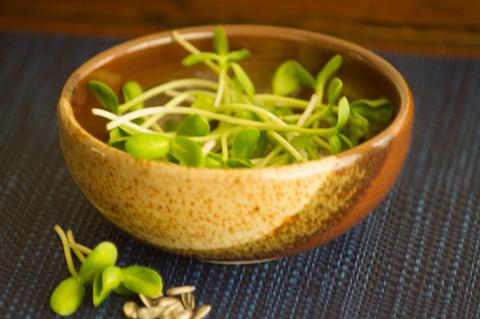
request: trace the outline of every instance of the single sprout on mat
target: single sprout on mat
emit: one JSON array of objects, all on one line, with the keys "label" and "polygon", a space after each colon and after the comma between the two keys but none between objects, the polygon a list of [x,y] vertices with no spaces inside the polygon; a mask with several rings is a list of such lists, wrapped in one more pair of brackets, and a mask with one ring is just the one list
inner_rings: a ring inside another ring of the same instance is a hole
[{"label": "single sprout on mat", "polygon": [[[337,54],[328,59],[315,76],[297,61],[290,59],[280,64],[272,75],[271,92],[258,93],[247,71],[240,62],[251,54],[246,48],[233,49],[224,29],[219,26],[214,28],[212,52],[202,51],[186,40],[177,32],[172,32],[172,39],[189,53],[182,61],[182,65],[188,67],[204,64],[214,72],[217,81],[195,78],[175,79],[146,90],[135,80],[127,81],[121,88],[121,94],[117,95],[107,84],[97,80],[90,81],[87,86],[103,108],[93,108],[92,113],[107,120],[108,143],[128,153],[138,159],[154,160],[192,167],[220,168],[258,168],[284,165],[314,160],[352,148],[366,140],[387,126],[391,121],[394,114],[394,105],[386,98],[349,100],[342,92],[345,83],[336,75],[343,63],[343,57]],[[167,100],[162,105],[147,105],[150,100],[159,96]],[[310,91],[308,100],[300,98]]]},{"label": "single sprout on mat", "polygon": [[[118,254],[116,246],[110,242],[102,242],[92,249],[75,242],[73,234],[70,230],[66,234],[60,226],[56,225],[54,229],[62,243],[65,257],[70,276],[59,284],[54,290],[50,298],[50,307],[56,313],[62,316],[68,316],[74,313],[80,306],[84,298],[87,285],[92,285],[92,301],[96,308],[113,292],[122,295],[130,295],[141,294],[153,298],[162,295],[163,285],[162,278],[155,270],[141,266],[133,266],[122,268],[115,266]],[[81,264],[78,273],[75,267],[72,255],[72,250]]]}]

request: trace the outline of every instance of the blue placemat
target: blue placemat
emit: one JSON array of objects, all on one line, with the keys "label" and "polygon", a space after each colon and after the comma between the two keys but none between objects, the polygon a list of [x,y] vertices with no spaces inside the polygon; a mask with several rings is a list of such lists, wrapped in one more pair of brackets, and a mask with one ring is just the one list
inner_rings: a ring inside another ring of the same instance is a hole
[{"label": "blue placemat", "polygon": [[[412,149],[404,170],[394,189],[370,217],[345,235],[318,249],[274,262],[248,266],[222,266],[208,264],[167,254],[142,244],[119,231],[101,217],[76,188],[65,167],[58,144],[55,109],[62,84],[73,70],[89,57],[120,41],[116,40],[42,36],[25,34],[0,34],[0,318],[54,318],[48,307],[49,295],[55,285],[67,275],[60,244],[52,228],[55,223],[73,228],[79,241],[92,245],[105,238],[118,244],[121,264],[141,263],[160,269],[167,285],[196,284],[198,302],[212,304],[214,308],[210,318],[367,318],[383,317],[404,318],[480,318],[480,60],[445,59],[382,54],[404,74],[414,93],[417,108]],[[87,301],[73,317],[78,318],[122,318],[121,308],[125,299],[114,295],[97,310]]]}]

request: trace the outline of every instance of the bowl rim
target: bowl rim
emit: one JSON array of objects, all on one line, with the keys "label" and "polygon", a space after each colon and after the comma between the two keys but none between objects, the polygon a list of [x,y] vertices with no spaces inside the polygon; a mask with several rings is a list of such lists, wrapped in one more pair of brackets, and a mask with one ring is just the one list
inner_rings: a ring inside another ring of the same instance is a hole
[{"label": "bowl rim", "polygon": [[118,57],[154,46],[164,45],[172,43],[171,32],[176,31],[180,33],[183,38],[190,41],[211,38],[215,25],[206,25],[174,29],[155,33],[128,40],[113,46],[94,55],[82,64],[69,76],[62,89],[58,104],[57,112],[59,119],[63,117],[75,130],[88,138],[97,151],[106,152],[113,152],[120,156],[127,158],[141,165],[161,167],[191,173],[196,172],[211,171],[219,174],[236,172],[245,175],[264,173],[268,174],[291,171],[309,171],[313,168],[317,168],[327,162],[333,160],[350,162],[349,159],[378,146],[382,146],[390,142],[409,121],[414,112],[414,106],[412,93],[406,81],[397,69],[382,57],[370,50],[349,41],[332,36],[312,31],[279,26],[251,24],[222,24],[228,36],[247,34],[253,32],[273,38],[304,40],[308,43],[314,41],[323,45],[328,44],[334,48],[340,48],[355,54],[360,57],[378,72],[382,74],[391,81],[399,96],[400,102],[399,108],[395,118],[386,128],[370,139],[352,148],[333,155],[329,155],[316,160],[279,166],[247,169],[237,168],[220,168],[188,167],[164,162],[147,160],[139,160],[132,157],[127,153],[116,148],[98,139],[89,132],[77,121],[70,102],[77,84],[86,76],[103,65]]}]

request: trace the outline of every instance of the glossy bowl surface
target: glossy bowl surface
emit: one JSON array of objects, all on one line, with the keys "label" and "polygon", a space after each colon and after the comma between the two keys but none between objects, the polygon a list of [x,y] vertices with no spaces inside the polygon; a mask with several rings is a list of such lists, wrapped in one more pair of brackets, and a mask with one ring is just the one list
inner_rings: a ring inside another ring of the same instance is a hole
[{"label": "glossy bowl surface", "polygon": [[[222,169],[188,168],[160,162],[135,159],[103,142],[106,138],[105,122],[91,115],[91,106],[98,104],[86,88],[87,81],[94,79],[104,81],[118,91],[125,81],[135,79],[147,88],[162,82],[182,77],[213,77],[205,67],[184,68],[179,62],[187,53],[172,40],[169,32],[158,33],[126,42],[103,52],[89,60],[73,73],[64,86],[58,105],[59,130],[61,146],[67,166],[74,180],[87,199],[108,219],[122,229],[140,239],[171,252],[217,262],[249,262],[281,257],[315,247],[340,235],[355,225],[377,206],[391,188],[399,174],[409,148],[413,118],[413,99],[407,84],[398,71],[382,58],[368,50],[346,41],[316,33],[280,27],[248,25],[227,25],[225,28],[233,49],[247,47],[253,54],[242,63],[257,85],[257,92],[268,88],[274,69],[287,58],[297,59],[310,70],[318,70],[332,54],[341,53],[344,57],[344,64],[339,73],[345,85],[344,92],[350,99],[387,97],[397,106],[394,121],[384,131],[353,149],[315,161],[274,168],[252,169]],[[177,30],[188,40],[201,49],[210,50],[213,27],[205,26]]]}]

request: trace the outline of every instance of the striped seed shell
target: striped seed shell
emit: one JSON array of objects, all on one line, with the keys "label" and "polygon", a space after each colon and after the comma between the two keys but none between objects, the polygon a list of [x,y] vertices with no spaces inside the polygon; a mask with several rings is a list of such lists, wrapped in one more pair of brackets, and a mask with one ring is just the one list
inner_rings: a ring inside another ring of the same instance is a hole
[{"label": "striped seed shell", "polygon": [[157,300],[155,304],[155,307],[165,308],[170,305],[176,303],[180,303],[180,302],[177,298],[171,297],[162,297]]},{"label": "striped seed shell", "polygon": [[167,295],[172,296],[177,296],[186,293],[190,293],[194,291],[196,287],[192,286],[180,286],[178,287],[169,288],[167,291]]},{"label": "striped seed shell", "polygon": [[178,310],[183,309],[183,305],[179,302],[177,303],[173,303],[165,308],[162,313],[163,316],[167,316],[174,313],[174,312]]},{"label": "striped seed shell", "polygon": [[138,306],[135,302],[131,301],[127,302],[126,302],[123,307],[123,311],[126,317],[132,319],[136,319],[138,318],[137,314]]},{"label": "striped seed shell", "polygon": [[211,306],[209,305],[201,305],[195,312],[193,317],[191,318],[194,319],[200,319],[204,318],[208,315],[211,310]]},{"label": "striped seed shell", "polygon": [[193,315],[193,313],[191,310],[187,309],[182,309],[173,313],[173,317],[176,319],[191,319]]},{"label": "striped seed shell", "polygon": [[184,306],[187,309],[193,310],[195,307],[195,298],[193,294],[194,293],[185,293],[181,295],[181,299]]},{"label": "striped seed shell", "polygon": [[143,308],[138,309],[137,314],[139,319],[154,319],[158,317],[161,313],[162,311],[161,309],[153,308],[141,307]]},{"label": "striped seed shell", "polygon": [[154,299],[148,297],[142,294],[139,294],[139,297],[143,304],[148,308],[152,308],[154,305]]}]

